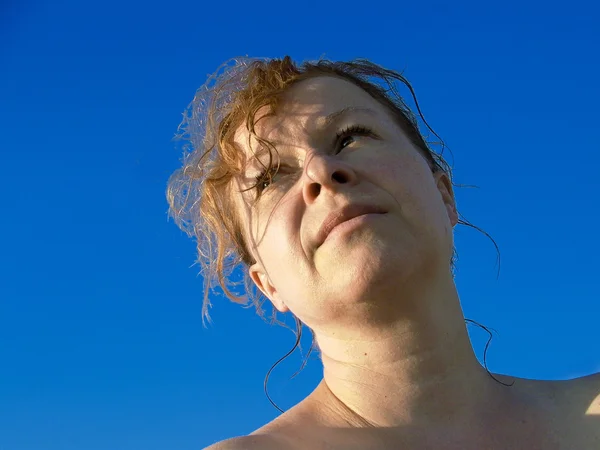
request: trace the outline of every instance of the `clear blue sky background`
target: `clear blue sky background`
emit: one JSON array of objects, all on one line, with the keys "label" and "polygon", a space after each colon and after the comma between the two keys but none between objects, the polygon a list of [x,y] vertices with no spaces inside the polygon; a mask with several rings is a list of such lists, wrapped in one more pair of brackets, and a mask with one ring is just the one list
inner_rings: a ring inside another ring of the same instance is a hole
[{"label": "clear blue sky background", "polygon": [[[171,141],[184,109],[208,74],[232,56],[292,56],[298,59],[365,57],[405,73],[413,83],[427,118],[453,151],[456,181],[481,187],[457,190],[461,213],[494,236],[502,252],[502,270],[497,280],[494,247],[480,233],[459,227],[456,233],[460,257],[457,280],[466,316],[498,331],[487,354],[491,371],[542,379],[566,379],[600,371],[598,270],[600,165],[598,136],[600,12],[593,1],[507,1],[332,3],[261,2],[259,6],[221,2],[9,1],[0,5],[0,190],[4,196],[0,229],[0,450],[192,450],[231,436],[248,433],[278,415],[263,393],[263,380],[268,368],[294,344],[291,331],[264,323],[250,310],[215,298],[212,314],[215,324],[204,330],[201,323],[202,280],[198,275],[194,245],[168,219],[164,193],[168,175],[178,167],[180,155]],[[287,409],[310,392],[320,379],[320,363],[315,357],[294,380],[288,380],[302,362],[299,352],[278,368],[271,378],[271,397]],[[483,330],[471,328],[474,349],[481,358],[487,336]]]}]

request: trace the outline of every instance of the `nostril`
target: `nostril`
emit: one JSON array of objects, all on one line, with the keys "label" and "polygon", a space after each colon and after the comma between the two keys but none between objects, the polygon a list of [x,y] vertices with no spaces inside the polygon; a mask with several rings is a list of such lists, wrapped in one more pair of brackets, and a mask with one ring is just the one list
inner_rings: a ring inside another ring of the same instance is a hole
[{"label": "nostril", "polygon": [[340,171],[337,171],[332,174],[332,180],[338,183],[343,184],[348,182],[348,178],[344,173]]},{"label": "nostril", "polygon": [[311,196],[314,198],[318,197],[320,193],[321,187],[321,185],[317,183],[312,183],[310,187],[309,186]]}]

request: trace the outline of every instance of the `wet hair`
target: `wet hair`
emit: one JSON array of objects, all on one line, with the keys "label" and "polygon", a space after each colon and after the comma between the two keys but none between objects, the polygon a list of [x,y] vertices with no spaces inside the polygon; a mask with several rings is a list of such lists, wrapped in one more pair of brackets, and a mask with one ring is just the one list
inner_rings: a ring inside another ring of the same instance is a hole
[{"label": "wet hair", "polygon": [[[183,165],[170,176],[167,189],[170,215],[181,229],[196,240],[199,263],[205,284],[202,317],[209,320],[209,294],[219,288],[231,301],[255,306],[259,316],[265,314],[262,306],[265,300],[244,270],[241,280],[234,280],[233,270],[241,265],[250,266],[255,262],[243,235],[241,218],[234,207],[234,178],[242,174],[245,155],[233,142],[236,131],[244,125],[260,145],[269,151],[269,161],[264,171],[269,175],[277,150],[274,145],[255,132],[256,114],[266,106],[267,116],[275,115],[287,90],[298,82],[316,77],[327,76],[337,77],[350,82],[361,88],[390,111],[397,124],[427,161],[433,173],[440,171],[445,172],[454,186],[451,169],[443,155],[445,144],[424,118],[412,85],[401,73],[387,69],[365,59],[358,59],[346,62],[335,62],[323,59],[297,64],[287,55],[281,59],[236,58],[223,63],[198,91],[185,112],[176,136],[183,147]],[[293,348],[269,369],[264,381],[265,394],[274,407],[283,412],[271,399],[267,390],[269,376],[275,367],[295,351],[300,344],[303,324],[295,316],[296,338]],[[468,221],[459,213],[459,223],[480,231],[491,240],[497,251],[498,273],[500,269],[498,246],[488,233]],[[487,368],[486,357],[492,334],[486,327],[470,319],[464,319],[488,332],[489,338],[484,351],[484,365],[489,375],[501,384],[511,386],[495,378]],[[399,92],[400,87],[407,90],[414,104],[414,112]],[[317,347],[313,334],[312,344],[298,373],[303,369],[312,350]],[[449,266],[454,270],[457,254],[454,249]],[[271,321],[278,322],[275,309]],[[428,141],[429,133],[436,139]]]},{"label": "wet hair", "polygon": [[[170,215],[181,229],[196,240],[199,262],[205,283],[202,316],[209,320],[209,293],[218,288],[233,302],[254,304],[259,314],[263,315],[262,305],[265,299],[254,287],[248,276],[236,281],[232,279],[232,271],[241,264],[248,266],[255,262],[250,252],[242,230],[241,217],[235,213],[233,179],[241,174],[244,156],[233,142],[235,131],[244,124],[251,134],[270,154],[269,170],[276,150],[270,142],[257,135],[254,127],[258,110],[267,107],[271,114],[275,114],[284,94],[290,87],[303,80],[323,76],[337,77],[353,83],[364,90],[388,109],[399,126],[428,162],[433,172],[444,171],[452,181],[451,169],[443,157],[444,143],[428,124],[421,111],[411,84],[401,73],[384,68],[368,60],[360,59],[344,62],[335,62],[323,59],[297,64],[287,55],[282,59],[260,59],[238,58],[225,62],[198,90],[185,112],[176,137],[183,145],[183,166],[174,172],[168,181],[167,196],[170,207]],[[415,105],[416,115],[399,93],[400,85],[407,89]],[[421,131],[426,129],[437,140],[429,142]],[[459,223],[473,226],[461,217]],[[239,284],[243,285],[242,292],[236,291]],[[432,149],[435,144],[439,147],[438,153]],[[450,264],[453,266],[456,252]]]}]

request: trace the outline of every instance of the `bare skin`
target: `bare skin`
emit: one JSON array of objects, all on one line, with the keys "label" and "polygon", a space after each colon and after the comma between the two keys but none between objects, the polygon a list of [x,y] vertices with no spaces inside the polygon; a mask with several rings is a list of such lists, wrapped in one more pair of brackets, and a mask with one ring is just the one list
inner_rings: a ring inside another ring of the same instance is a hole
[{"label": "bare skin", "polygon": [[[600,443],[600,399],[597,395],[600,387],[600,379],[597,375],[576,380],[554,382],[509,378],[516,383],[507,389],[512,390],[505,405],[492,405],[471,423],[457,423],[442,427],[416,423],[391,428],[374,428],[367,425],[338,401],[331,398],[324,381],[305,401],[255,432],[248,439],[266,437],[272,446],[259,448],[298,449],[389,449],[396,448],[419,449],[440,448],[452,450],[487,449],[511,449],[520,450],[597,449]],[[502,380],[510,379],[497,375]]]},{"label": "bare skin", "polygon": [[[317,77],[290,87],[276,116],[260,120],[256,130],[276,146],[281,169],[262,192],[252,191],[234,197],[256,262],[249,270],[250,277],[280,312],[290,311],[314,331],[325,367],[323,381],[309,397],[285,414],[248,436],[215,444],[214,449],[270,448],[345,449],[435,448],[454,449],[600,449],[599,376],[565,382],[518,380],[509,388],[492,379],[477,361],[471,347],[450,266],[453,243],[453,229],[458,219],[451,183],[446,173],[435,171],[403,132],[387,109],[355,85],[335,77]],[[236,134],[236,142],[247,158],[244,177],[236,180],[238,191],[251,186],[261,168],[255,161],[256,144],[243,127]],[[369,206],[371,212],[349,226],[336,228],[324,242],[320,229],[332,214],[341,214],[345,206]],[[330,124],[326,118],[341,111],[347,111]],[[515,379],[497,376],[507,383]]]}]

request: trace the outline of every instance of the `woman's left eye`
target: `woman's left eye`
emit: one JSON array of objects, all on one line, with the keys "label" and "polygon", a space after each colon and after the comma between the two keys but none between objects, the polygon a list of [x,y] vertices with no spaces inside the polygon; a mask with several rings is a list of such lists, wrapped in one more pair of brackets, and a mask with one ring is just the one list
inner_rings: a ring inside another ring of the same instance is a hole
[{"label": "woman's left eye", "polygon": [[335,145],[336,153],[342,150],[346,147],[354,142],[356,136],[373,136],[373,132],[369,129],[362,126],[355,125],[346,128],[336,134]]}]

